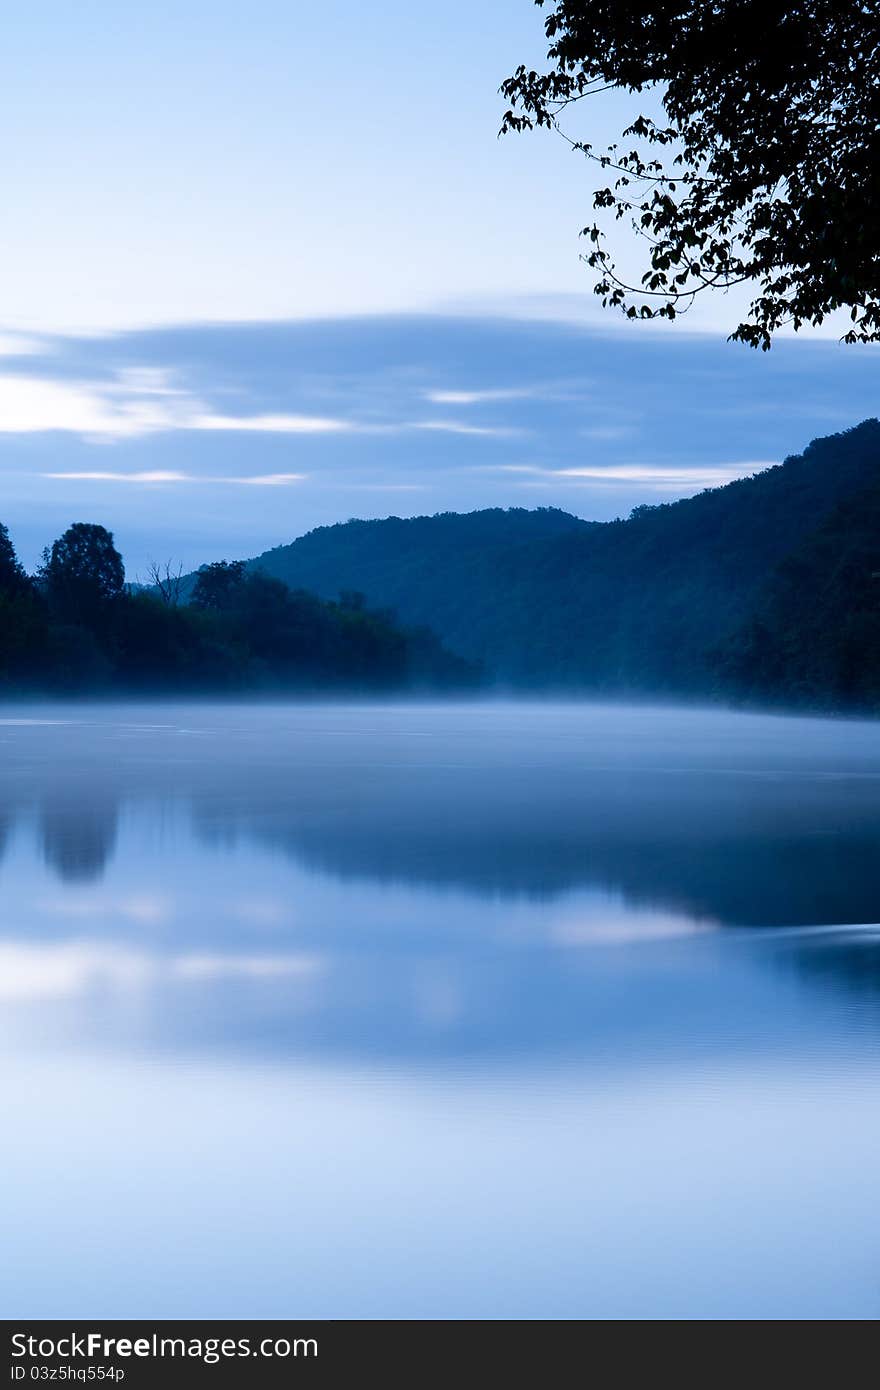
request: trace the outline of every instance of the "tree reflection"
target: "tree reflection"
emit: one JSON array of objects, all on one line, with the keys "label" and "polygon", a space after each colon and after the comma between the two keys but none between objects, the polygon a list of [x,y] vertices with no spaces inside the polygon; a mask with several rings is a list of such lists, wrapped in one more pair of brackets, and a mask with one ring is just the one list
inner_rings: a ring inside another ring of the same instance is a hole
[{"label": "tree reflection", "polygon": [[63,881],[71,883],[93,883],[102,877],[116,844],[118,827],[118,802],[108,797],[101,798],[85,795],[79,801],[64,796],[43,802],[40,814],[40,840],[45,863],[53,869]]}]

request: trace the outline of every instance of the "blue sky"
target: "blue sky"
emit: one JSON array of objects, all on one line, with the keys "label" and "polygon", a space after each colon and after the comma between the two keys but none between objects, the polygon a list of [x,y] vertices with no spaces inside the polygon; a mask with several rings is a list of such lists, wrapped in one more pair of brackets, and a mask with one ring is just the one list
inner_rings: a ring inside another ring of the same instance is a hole
[{"label": "blue sky", "polygon": [[173,321],[279,318],[425,307],[475,296],[569,292],[580,284],[577,237],[584,205],[569,152],[553,139],[497,140],[504,107],[497,86],[524,56],[538,60],[544,48],[540,14],[527,0],[456,0],[429,8],[398,0],[368,6],[357,0],[158,1],[145,7],[107,1],[35,0],[6,16],[0,64],[0,109],[4,113],[1,302],[7,322],[78,329]]},{"label": "blue sky", "polygon": [[[327,520],[489,505],[562,505],[585,516],[608,517],[752,470],[878,411],[875,352],[823,342],[782,343],[762,358],[724,342],[741,305],[722,298],[704,302],[686,326],[656,331],[603,318],[579,260],[578,230],[589,218],[589,183],[582,163],[552,136],[496,139],[503,108],[497,85],[521,61],[541,61],[541,14],[528,0],[453,0],[440,8],[387,3],[156,3],[147,9],[86,0],[77,5],[37,2],[7,15],[0,61],[2,212],[0,219],[0,511],[28,564],[70,520],[101,520],[114,528],[133,576],[153,557],[195,563],[217,555],[252,554]],[[611,137],[625,101],[605,97],[582,117],[596,143]]]}]

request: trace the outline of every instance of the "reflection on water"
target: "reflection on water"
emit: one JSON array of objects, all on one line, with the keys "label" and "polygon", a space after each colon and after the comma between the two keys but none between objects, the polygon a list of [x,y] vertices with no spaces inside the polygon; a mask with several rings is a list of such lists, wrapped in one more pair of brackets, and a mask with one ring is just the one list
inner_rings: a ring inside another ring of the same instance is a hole
[{"label": "reflection on water", "polygon": [[[876,1316],[880,1245],[871,1178],[880,1146],[875,1070],[880,1023],[880,934],[876,882],[880,828],[880,741],[872,724],[602,706],[210,707],[191,705],[11,712],[0,718],[0,1075],[12,1117],[2,1204],[18,1262],[0,1284],[7,1315]],[[124,1232],[135,1223],[138,1261]]]},{"label": "reflection on water", "polygon": [[102,800],[100,791],[89,790],[86,796],[73,788],[66,794],[51,794],[42,805],[40,823],[44,859],[63,879],[71,882],[92,880],[100,877],[112,852],[115,841],[118,816],[118,801],[112,796]]}]

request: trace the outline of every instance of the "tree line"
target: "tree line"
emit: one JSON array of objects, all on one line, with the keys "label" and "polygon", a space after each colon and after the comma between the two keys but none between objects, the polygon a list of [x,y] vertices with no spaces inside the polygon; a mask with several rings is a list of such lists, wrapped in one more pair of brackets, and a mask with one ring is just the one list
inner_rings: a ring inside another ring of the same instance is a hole
[{"label": "tree line", "polygon": [[104,690],[151,693],[336,689],[357,691],[468,686],[478,681],[477,667],[449,653],[428,629],[402,629],[390,613],[370,609],[359,593],[347,593],[330,602],[256,572],[248,572],[243,562],[220,561],[201,567],[183,603],[178,579],[169,566],[152,589],[126,583],[124,564],[111,533],[100,524],[74,523],[44,552],[38,571],[29,575],[20,562],[6,526],[0,524],[0,692],[92,693]]}]

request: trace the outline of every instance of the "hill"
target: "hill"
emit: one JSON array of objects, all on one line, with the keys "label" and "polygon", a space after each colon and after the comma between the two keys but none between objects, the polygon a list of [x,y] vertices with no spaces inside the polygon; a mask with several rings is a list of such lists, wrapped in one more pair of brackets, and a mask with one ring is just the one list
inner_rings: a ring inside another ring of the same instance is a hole
[{"label": "hill", "polygon": [[867,687],[844,681],[829,667],[836,649],[829,629],[849,603],[850,586],[863,583],[863,570],[873,553],[870,527],[852,550],[850,570],[840,570],[836,599],[798,612],[798,637],[785,647],[782,628],[796,616],[780,599],[788,562],[807,568],[814,595],[826,592],[828,547],[838,547],[859,510],[858,497],[880,484],[880,422],[870,419],[851,430],[816,441],[777,467],[675,503],[636,508],[628,520],[592,524],[555,510],[498,510],[379,521],[354,521],[320,529],[250,561],[250,567],[329,599],[344,591],[361,591],[371,605],[393,609],[405,625],[429,625],[452,650],[481,664],[500,681],[520,687],[702,695],[731,689],[763,695],[795,687],[788,678],[747,664],[748,632],[758,617],[781,653],[797,645],[802,655],[816,641],[825,655],[807,686],[810,700],[874,700]]},{"label": "hill", "polygon": [[772,572],[759,593],[749,618],[719,651],[719,671],[725,686],[747,699],[813,706],[824,703],[833,708],[876,708],[880,703],[880,480],[842,501]]},{"label": "hill", "polygon": [[[519,569],[528,584],[532,553],[542,546],[553,547],[567,537],[599,528],[555,508],[531,510],[493,509],[464,514],[448,513],[405,520],[395,517],[379,521],[353,521],[314,530],[291,545],[273,550],[250,562],[250,566],[284,582],[331,599],[351,590],[365,594],[367,602],[395,612],[403,623],[432,628],[452,648],[496,674],[508,675],[523,634],[507,603],[498,579],[512,568]],[[510,623],[507,643],[499,642],[499,629]]]}]

